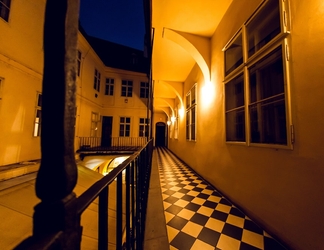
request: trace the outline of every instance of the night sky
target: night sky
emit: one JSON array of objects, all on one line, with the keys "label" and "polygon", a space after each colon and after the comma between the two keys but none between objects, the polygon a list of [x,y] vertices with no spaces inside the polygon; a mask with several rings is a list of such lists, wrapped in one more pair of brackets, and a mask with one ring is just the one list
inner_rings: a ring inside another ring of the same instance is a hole
[{"label": "night sky", "polygon": [[80,0],[80,21],[82,26],[87,33],[89,35],[137,49],[143,50],[145,26],[144,25],[143,0]]}]

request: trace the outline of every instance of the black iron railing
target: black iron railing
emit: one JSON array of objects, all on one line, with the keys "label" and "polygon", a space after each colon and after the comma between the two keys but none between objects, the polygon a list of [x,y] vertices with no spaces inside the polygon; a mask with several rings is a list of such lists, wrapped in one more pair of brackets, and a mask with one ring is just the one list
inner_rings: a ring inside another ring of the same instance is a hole
[{"label": "black iron railing", "polygon": [[[70,203],[62,215],[67,224],[76,221],[80,223],[82,214],[94,200],[98,198],[98,249],[108,249],[108,241],[112,242],[108,238],[108,228],[111,228],[108,219],[108,200],[109,188],[113,182],[116,186],[116,236],[114,249],[143,249],[147,201],[152,160],[153,144],[151,139],[147,144],[114,169],[107,175],[95,183],[81,195]],[[81,244],[70,239],[70,234],[81,233],[82,229],[80,225],[73,228],[81,228],[80,232],[71,232],[66,225],[67,230],[63,230],[53,231],[52,233],[38,237],[34,235],[25,240],[15,248],[16,250],[37,249],[79,249]],[[70,214],[69,209],[75,207],[76,214]],[[81,234],[78,239],[81,240]],[[70,218],[77,218],[72,220]]]},{"label": "black iron railing", "polygon": [[108,150],[137,150],[144,146],[147,142],[147,138],[145,137],[112,137],[110,138],[108,144],[107,142],[103,143],[101,137],[79,137],[80,142],[79,146],[79,150],[82,151],[87,151]]}]

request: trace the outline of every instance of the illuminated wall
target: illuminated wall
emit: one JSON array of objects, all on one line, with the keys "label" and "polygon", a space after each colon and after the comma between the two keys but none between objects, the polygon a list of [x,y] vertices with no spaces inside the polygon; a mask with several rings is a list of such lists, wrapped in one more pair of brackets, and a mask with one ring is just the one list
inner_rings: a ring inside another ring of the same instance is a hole
[{"label": "illuminated wall", "polygon": [[324,118],[323,114],[324,100],[324,73],[323,69],[324,61],[323,35],[324,31],[324,2],[319,0],[305,1],[289,1],[291,22],[289,45],[290,100],[292,121],[295,129],[295,141],[292,149],[276,149],[269,147],[237,145],[225,141],[224,73],[224,53],[222,49],[254,11],[261,1],[257,0],[234,0],[211,39],[211,83],[209,92],[215,96],[207,102],[205,93],[206,85],[203,75],[197,64],[193,67],[184,84],[184,96],[194,83],[198,83],[197,142],[188,142],[185,138],[185,119],[180,120],[179,138],[170,140],[169,147],[175,153],[253,218],[260,222],[263,226],[294,249],[321,249],[323,245],[323,230],[324,218],[320,215],[324,209],[324,202],[322,202],[324,169],[324,148],[323,144],[324,134]]}]

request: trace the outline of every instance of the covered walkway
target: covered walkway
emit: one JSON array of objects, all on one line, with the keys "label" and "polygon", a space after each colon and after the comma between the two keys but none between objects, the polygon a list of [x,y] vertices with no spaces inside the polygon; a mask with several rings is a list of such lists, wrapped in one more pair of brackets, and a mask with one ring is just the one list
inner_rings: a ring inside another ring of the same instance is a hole
[{"label": "covered walkway", "polygon": [[[151,188],[149,194],[145,249],[157,249],[156,246],[160,249],[178,249],[182,250],[189,249],[216,249],[233,250],[237,249],[246,250],[259,249],[278,250],[287,249],[271,236],[254,221],[245,214],[212,186],[203,179],[188,166],[174,155],[167,148],[155,148],[153,157],[152,168]],[[165,229],[161,227],[161,223],[165,224]],[[160,181],[156,183],[157,179],[158,177]]]}]

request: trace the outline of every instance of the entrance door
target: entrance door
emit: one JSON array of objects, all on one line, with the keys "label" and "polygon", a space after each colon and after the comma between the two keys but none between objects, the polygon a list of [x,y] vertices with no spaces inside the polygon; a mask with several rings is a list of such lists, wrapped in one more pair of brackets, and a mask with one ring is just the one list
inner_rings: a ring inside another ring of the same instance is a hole
[{"label": "entrance door", "polygon": [[159,146],[164,147],[165,145],[166,138],[165,123],[161,122],[158,122],[156,125],[156,134],[155,138],[156,138],[155,146]]},{"label": "entrance door", "polygon": [[102,133],[101,146],[104,147],[109,147],[111,146],[112,128],[112,123],[113,117],[109,116],[103,116],[102,125]]}]

